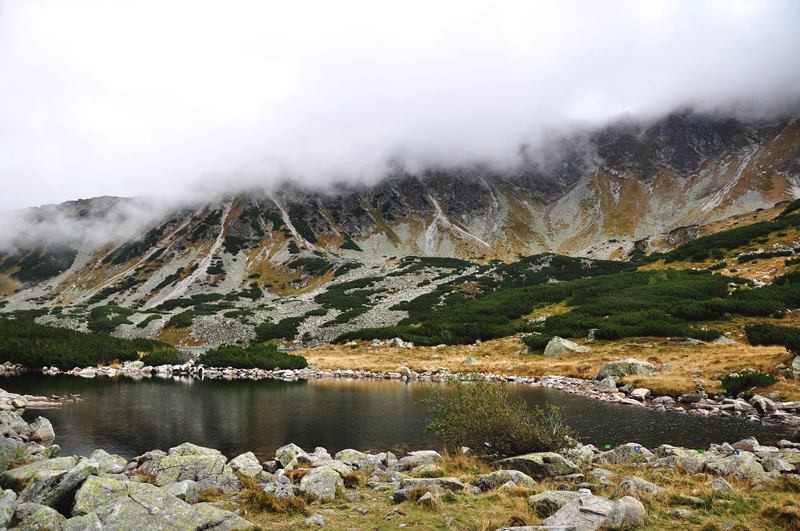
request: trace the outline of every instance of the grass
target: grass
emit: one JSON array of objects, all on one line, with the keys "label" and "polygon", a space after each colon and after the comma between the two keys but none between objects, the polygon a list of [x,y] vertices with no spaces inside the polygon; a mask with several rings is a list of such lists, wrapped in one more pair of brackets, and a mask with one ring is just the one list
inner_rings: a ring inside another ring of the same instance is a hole
[{"label": "grass", "polygon": [[[441,491],[433,496],[438,505],[434,510],[419,506],[413,502],[425,493],[420,489],[411,493],[409,501],[394,505],[391,491],[375,491],[360,481],[349,488],[339,491],[334,502],[325,505],[305,498],[277,499],[265,493],[250,489],[227,498],[207,494],[223,503],[222,508],[239,511],[243,517],[264,529],[283,531],[296,528],[308,516],[321,513],[327,521],[327,528],[357,531],[396,530],[400,526],[421,530],[450,529],[464,531],[490,531],[509,526],[537,526],[548,514],[538,514],[526,503],[530,496],[556,488],[542,483],[531,489],[498,489],[475,496],[464,492]],[[693,474],[679,468],[672,469],[641,467],[636,468],[626,465],[605,465],[601,467],[616,473],[611,485],[598,487],[596,494],[610,498],[616,486],[624,476],[637,476],[663,487],[664,492],[657,496],[638,496],[649,514],[644,526],[626,529],[641,531],[682,530],[708,531],[722,528],[726,522],[735,521],[739,527],[733,529],[763,531],[799,529],[800,517],[796,502],[800,487],[800,479],[790,476],[781,477],[775,483],[760,490],[743,481],[727,478],[736,491],[732,494],[721,494],[710,489],[714,477],[707,474]],[[473,483],[478,475],[492,471],[490,464],[480,458],[459,454],[445,457],[439,465],[450,476],[457,477],[466,483]],[[696,511],[688,520],[678,520],[669,516],[670,511],[680,508]],[[598,480],[586,472],[586,481],[597,484]],[[689,495],[702,501],[696,504],[688,500]]]},{"label": "grass", "polygon": [[[704,380],[703,386],[710,392],[722,392],[721,384],[711,378],[716,374],[721,378],[731,372],[738,372],[747,367],[757,370],[774,371],[777,364],[791,365],[792,358],[783,347],[775,346],[752,347],[743,343],[731,345],[668,346],[665,338],[632,338],[616,341],[597,341],[586,344],[593,349],[587,354],[572,353],[556,358],[528,354],[514,355],[526,347],[519,338],[509,337],[469,346],[450,346],[434,349],[426,348],[400,349],[384,347],[371,349],[368,342],[363,342],[355,348],[336,345],[315,348],[297,352],[308,359],[310,365],[327,370],[344,369],[394,372],[401,365],[416,371],[445,367],[453,371],[473,370],[487,373],[541,377],[548,374],[590,379],[609,361],[632,357],[657,365],[670,362],[675,369],[653,377],[643,376],[630,377],[620,381],[649,389],[654,394],[677,395],[694,391],[696,386],[695,380]],[[800,400],[800,382],[790,379],[778,383],[768,389],[779,393],[779,401]],[[477,366],[461,366],[468,355],[480,362]],[[737,331],[733,337],[740,342],[746,340],[737,333],[744,334],[737,325],[727,325]],[[702,369],[703,373],[693,373],[694,369]]]}]

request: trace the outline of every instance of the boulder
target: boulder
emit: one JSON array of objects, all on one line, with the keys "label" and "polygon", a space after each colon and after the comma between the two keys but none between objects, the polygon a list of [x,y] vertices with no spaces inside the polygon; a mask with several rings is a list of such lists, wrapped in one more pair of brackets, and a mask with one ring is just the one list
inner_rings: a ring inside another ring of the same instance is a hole
[{"label": "boulder", "polygon": [[800,356],[796,356],[793,361],[789,370],[792,375],[796,378],[800,378]]},{"label": "boulder", "polygon": [[328,468],[337,472],[340,476],[344,477],[350,474],[352,474],[353,470],[351,467],[341,461],[335,460],[326,460],[318,465],[318,468]]},{"label": "boulder", "polygon": [[771,400],[757,394],[750,399],[750,403],[760,415],[773,414],[776,410],[776,404]]},{"label": "boulder", "polygon": [[104,529],[119,531],[159,530],[164,531],[226,531],[251,529],[252,524],[230,512],[222,510],[205,503],[190,505],[185,502],[167,494],[161,489],[149,484],[132,484],[127,495],[115,499],[109,503],[97,508],[94,512]]},{"label": "boulder", "polygon": [[[177,447],[171,448],[167,456],[159,456],[156,460],[154,474],[154,485],[159,486],[188,479],[197,482],[197,487],[200,491],[211,488],[219,488],[228,493],[240,491],[240,484],[232,469],[226,465],[226,457],[217,450],[202,447],[189,443],[185,443]],[[145,468],[152,471],[152,467]]]},{"label": "boulder", "polygon": [[668,445],[662,445],[655,451],[654,456],[650,461],[650,466],[657,468],[662,467],[673,468],[677,465],[692,473],[699,473],[703,471],[706,461],[703,456],[695,451],[688,450]]},{"label": "boulder", "polygon": [[718,476],[735,477],[745,480],[753,480],[760,479],[766,476],[766,472],[762,466],[754,456],[747,452],[736,455],[732,455],[718,459],[711,460],[706,463],[706,471]]},{"label": "boulder", "polygon": [[40,416],[34,422],[29,425],[30,433],[29,437],[31,441],[41,442],[42,441],[49,441],[55,439],[55,434],[52,426],[49,420]]},{"label": "boulder", "polygon": [[554,452],[538,452],[504,459],[496,462],[496,464],[500,469],[513,470],[517,470],[524,473],[533,478],[540,480],[549,477],[562,476],[580,472],[580,468],[573,462]]},{"label": "boulder", "polygon": [[645,494],[654,495],[658,495],[665,491],[664,489],[646,480],[633,476],[625,476],[611,495],[612,498],[616,498],[625,495],[630,495],[636,497]]},{"label": "boulder", "polygon": [[32,503],[19,503],[16,508],[14,519],[18,524],[13,528],[18,531],[40,531],[44,530],[53,531],[60,531],[64,529],[66,518],[53,509],[49,507]]},{"label": "boulder", "polygon": [[0,529],[4,529],[9,526],[15,512],[14,508],[17,500],[17,495],[13,490],[7,489],[0,493]]},{"label": "boulder", "polygon": [[66,512],[65,504],[71,502],[76,490],[91,475],[98,473],[98,463],[89,459],[84,459],[69,471],[42,471],[34,475],[27,487],[20,493],[18,503],[34,503],[48,506]]},{"label": "boulder", "polygon": [[438,508],[439,504],[435,497],[429,492],[427,492],[417,500],[416,505],[422,507],[430,509],[434,509]]},{"label": "boulder", "polygon": [[198,501],[199,495],[196,482],[189,480],[185,480],[180,482],[172,483],[166,485],[160,488],[165,492],[189,504],[194,504]]},{"label": "boulder", "polygon": [[449,477],[442,478],[405,478],[400,481],[399,490],[407,489],[412,490],[416,488],[420,488],[428,490],[443,490],[460,491],[464,490],[468,487],[457,478]]},{"label": "boulder", "polygon": [[411,452],[406,456],[395,462],[389,467],[389,472],[402,471],[414,467],[427,464],[434,464],[442,461],[442,457],[438,452],[432,451],[418,451],[414,452]]},{"label": "boulder", "polygon": [[510,481],[519,487],[532,488],[536,486],[536,481],[529,476],[516,470],[501,470],[478,476],[474,483],[481,491],[485,492],[496,488],[508,483]]},{"label": "boulder", "polygon": [[641,445],[636,443],[626,443],[606,452],[596,455],[592,459],[593,463],[608,465],[643,463],[647,463],[654,455]]},{"label": "boulder", "polygon": [[117,455],[111,455],[101,449],[97,449],[91,454],[90,459],[98,463],[98,472],[102,474],[120,474],[126,471],[127,460]]},{"label": "boulder", "polygon": [[797,471],[796,467],[787,461],[773,456],[769,456],[761,459],[761,464],[765,471],[769,473],[770,472],[776,471],[780,473],[793,473]]},{"label": "boulder", "polygon": [[27,447],[20,441],[13,439],[9,439],[3,436],[4,437],[0,437],[0,472],[4,472],[7,471],[10,465],[23,462],[27,459],[28,455]]},{"label": "boulder", "polygon": [[345,463],[345,464],[353,467],[357,470],[363,470],[371,472],[378,468],[380,464],[380,461],[376,455],[368,454],[352,449],[347,449],[336,453],[335,456],[335,460]]},{"label": "boulder", "polygon": [[654,368],[652,364],[640,361],[634,358],[629,358],[610,362],[603,366],[594,378],[596,380],[602,380],[609,376],[615,376],[619,377],[624,376],[640,374],[647,374],[653,371]]},{"label": "boulder", "polygon": [[713,480],[711,487],[713,491],[724,493],[734,493],[735,491],[731,484],[723,478],[720,477]]},{"label": "boulder", "polygon": [[471,356],[467,356],[464,360],[461,365],[467,366],[472,365],[479,365],[479,363],[476,359]]},{"label": "boulder", "polygon": [[344,484],[341,476],[335,471],[326,467],[314,469],[302,478],[299,488],[301,492],[303,492],[315,498],[319,503],[330,502],[335,499],[337,485],[344,489]]},{"label": "boulder", "polygon": [[554,508],[560,508],[579,497],[591,495],[589,492],[573,491],[547,491],[529,497],[527,502],[531,509],[538,514],[550,512]]},{"label": "boulder", "polygon": [[638,388],[633,390],[630,394],[630,398],[644,402],[643,401],[649,397],[651,393],[649,389],[643,388]]},{"label": "boulder", "polygon": [[276,460],[280,462],[285,469],[291,465],[295,466],[302,461],[311,465],[312,460],[309,454],[293,443],[287,445],[280,448],[276,451]]},{"label": "boulder", "polygon": [[619,527],[625,525],[640,525],[644,523],[646,516],[646,512],[643,505],[637,500],[627,496],[615,502],[603,497],[590,495],[580,497],[566,504],[554,514],[542,521],[543,526],[555,526],[574,527],[576,531],[595,531],[603,526]]},{"label": "boulder", "polygon": [[278,498],[285,499],[292,498],[294,495],[291,482],[286,476],[279,476],[276,480],[267,484],[263,490],[267,493]]},{"label": "boulder", "polygon": [[[77,465],[77,459],[73,456],[71,457],[59,458],[41,461],[37,461],[21,467],[12,470],[8,470],[0,474],[0,485],[4,488],[13,488],[21,483],[30,481],[33,476],[42,471],[67,471],[73,468]],[[4,440],[0,437],[0,441]]]},{"label": "boulder", "polygon": [[752,452],[756,447],[760,446],[759,442],[753,436],[748,438],[744,439],[737,442],[732,445],[732,448],[737,450],[744,451]]},{"label": "boulder", "polygon": [[571,341],[555,336],[548,343],[544,351],[544,357],[556,357],[564,355],[571,352],[586,353],[591,351],[591,348],[579,345]]},{"label": "boulder", "polygon": [[90,513],[99,507],[108,503],[120,497],[127,496],[129,488],[132,483],[121,481],[116,479],[93,476],[89,476],[80,488],[76,492],[72,509],[71,516],[83,516]]},{"label": "boulder", "polygon": [[228,465],[233,471],[250,478],[260,481],[265,474],[263,469],[260,463],[256,457],[252,452],[247,452],[232,459],[228,464]]},{"label": "boulder", "polygon": [[610,376],[603,379],[596,384],[595,387],[600,390],[617,391],[617,386],[615,380]]}]

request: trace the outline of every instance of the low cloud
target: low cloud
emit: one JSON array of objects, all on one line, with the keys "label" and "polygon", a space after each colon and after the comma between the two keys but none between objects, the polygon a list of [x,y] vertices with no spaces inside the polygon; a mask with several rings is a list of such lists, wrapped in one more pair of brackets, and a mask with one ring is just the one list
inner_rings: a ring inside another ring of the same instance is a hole
[{"label": "low cloud", "polygon": [[686,2],[682,1],[554,2],[471,6],[463,3],[406,2],[387,6],[380,3],[204,2],[7,1],[0,6],[0,175],[4,189],[0,209],[12,209],[102,195],[129,196],[151,194],[171,204],[194,196],[278,183],[288,179],[322,190],[335,181],[373,183],[398,163],[407,168],[470,163],[512,165],[520,162],[520,145],[535,153],[545,139],[570,131],[598,126],[625,113],[646,120],[688,105],[704,111],[732,110],[751,117],[780,112],[800,99],[800,4],[793,1]]}]

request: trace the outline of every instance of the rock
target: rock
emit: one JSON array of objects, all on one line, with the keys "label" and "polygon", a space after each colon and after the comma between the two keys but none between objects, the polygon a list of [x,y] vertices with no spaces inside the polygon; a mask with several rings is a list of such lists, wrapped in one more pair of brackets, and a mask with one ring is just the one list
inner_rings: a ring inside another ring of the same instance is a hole
[{"label": "rock", "polygon": [[776,410],[776,404],[771,400],[760,395],[756,394],[749,401],[760,415],[773,414]]},{"label": "rock", "polygon": [[336,460],[353,467],[357,470],[364,470],[368,472],[372,472],[378,468],[380,464],[380,461],[376,455],[368,454],[352,449],[347,449],[336,453],[335,458]]},{"label": "rock", "polygon": [[651,393],[649,389],[643,388],[637,388],[630,393],[630,397],[636,400],[643,401],[650,396]]},{"label": "rock", "polygon": [[529,488],[533,488],[538,484],[529,476],[517,470],[500,470],[491,473],[478,476],[474,483],[481,491],[485,492],[494,489],[511,481],[518,487]]},{"label": "rock", "polygon": [[442,478],[407,478],[400,481],[399,489],[408,489],[412,490],[416,488],[420,488],[428,490],[442,490],[461,491],[466,489],[467,485],[466,485],[456,478],[450,477],[446,477]]},{"label": "rock", "polygon": [[285,476],[281,476],[273,482],[267,484],[264,488],[263,491],[278,498],[285,499],[292,498],[294,494],[290,480]]},{"label": "rock", "polygon": [[53,509],[49,507],[32,503],[22,503],[17,505],[14,517],[17,524],[14,528],[18,531],[60,531],[64,529],[66,518]]},{"label": "rock", "polygon": [[234,471],[244,476],[260,481],[263,478],[265,474],[261,465],[255,455],[251,452],[247,452],[232,459],[227,465]]},{"label": "rock", "polygon": [[751,452],[755,449],[753,448],[760,446],[759,442],[753,437],[748,438],[744,439],[737,442],[732,445],[733,449],[746,451]]},{"label": "rock", "polygon": [[701,389],[699,389],[694,392],[681,395],[678,398],[678,402],[690,404],[699,402],[704,399],[708,398],[707,393]]},{"label": "rock", "polygon": [[314,516],[307,518],[303,521],[304,524],[309,525],[323,526],[327,524],[327,522],[323,516],[319,514],[315,514]]},{"label": "rock", "polygon": [[28,485],[19,495],[18,503],[32,503],[44,505],[57,509],[63,509],[63,505],[70,502],[79,486],[91,475],[96,474],[98,470],[98,463],[89,459],[82,461],[68,471],[55,471],[45,470],[34,475]]},{"label": "rock", "polygon": [[419,498],[416,503],[417,506],[425,507],[429,509],[434,509],[438,508],[439,504],[435,498],[430,491],[429,491]]},{"label": "rock", "polygon": [[[347,476],[353,472],[352,468],[346,464],[340,461],[336,460],[327,460],[318,465],[319,468],[328,468],[335,471],[340,474],[343,478]],[[434,466],[432,465],[425,465],[428,466]]]},{"label": "rock", "polygon": [[102,523],[95,513],[89,513],[89,515],[72,517],[65,522],[64,531],[104,531]]},{"label": "rock", "polygon": [[14,508],[17,500],[17,495],[13,490],[7,489],[0,493],[0,529],[4,529],[9,526],[15,512]]},{"label": "rock", "polygon": [[564,355],[571,352],[586,353],[591,351],[591,348],[579,345],[568,340],[555,336],[548,343],[544,351],[544,357],[556,357]]},{"label": "rock", "polygon": [[800,378],[800,356],[796,356],[793,361],[789,371],[795,378]]},{"label": "rock", "polygon": [[592,461],[594,463],[608,465],[643,463],[648,462],[654,455],[641,445],[636,443],[626,443],[606,452],[593,456]]},{"label": "rock", "polygon": [[[28,452],[25,444],[20,441],[4,437],[0,437],[0,472],[5,472],[11,464],[14,464],[24,462],[28,456]],[[0,480],[0,486],[2,483]]]},{"label": "rock", "polygon": [[594,378],[596,380],[601,380],[609,376],[615,376],[619,377],[624,376],[640,374],[647,374],[655,369],[653,365],[647,362],[643,362],[633,358],[629,358],[610,362],[603,366]]},{"label": "rock", "polygon": [[32,423],[29,426],[31,433],[29,437],[31,441],[41,442],[42,441],[49,441],[55,439],[55,434],[52,426],[49,420],[40,416]]},{"label": "rock", "polygon": [[566,504],[554,514],[542,521],[543,526],[555,526],[574,527],[576,531],[595,531],[603,525],[617,527],[624,525],[640,525],[644,523],[646,516],[646,512],[642,504],[633,498],[627,497],[615,502],[603,497],[590,495],[580,497]]},{"label": "rock", "polygon": [[132,484],[127,495],[119,497],[108,503],[97,508],[92,514],[96,514],[104,529],[119,531],[162,530],[213,531],[226,531],[251,529],[252,524],[230,512],[219,509],[211,505],[203,503],[192,505],[167,494],[161,489],[149,484]]},{"label": "rock", "polygon": [[160,488],[165,492],[171,496],[173,496],[189,504],[194,504],[198,501],[199,493],[195,482],[191,480],[186,480],[168,484]]},{"label": "rock", "polygon": [[753,480],[762,478],[766,476],[766,471],[752,454],[746,452],[739,455],[733,455],[715,460],[711,460],[706,463],[706,470],[714,475],[723,476],[731,476],[746,480]]},{"label": "rock", "polygon": [[99,448],[92,453],[90,459],[98,463],[98,473],[107,474],[118,474],[122,473],[126,470],[127,460],[117,455],[111,455]]},{"label": "rock", "polygon": [[462,366],[479,365],[479,362],[471,356],[467,356],[467,357],[461,364]]},{"label": "rock", "polygon": [[605,390],[616,391],[617,389],[616,383],[613,378],[609,376],[603,379],[594,386],[600,390]]},{"label": "rock", "polygon": [[[8,470],[0,474],[0,485],[4,488],[12,488],[22,482],[30,481],[33,476],[42,471],[50,470],[51,471],[67,471],[73,468],[77,465],[77,459],[74,457],[59,458],[34,462],[29,464],[12,470]],[[0,441],[4,440],[0,437]]]},{"label": "rock", "polygon": [[681,520],[684,520],[691,515],[695,514],[695,511],[687,509],[675,509],[669,512],[670,517]]},{"label": "rock", "polygon": [[714,491],[724,493],[734,493],[735,491],[731,484],[723,478],[720,477],[715,479],[712,483],[711,488]]},{"label": "rock", "polygon": [[329,468],[322,468],[314,469],[302,478],[299,487],[300,491],[315,497],[318,502],[332,502],[335,498],[337,485],[344,489],[344,484],[341,476],[335,471]]},{"label": "rock", "polygon": [[721,336],[712,341],[712,343],[717,344],[729,345],[738,344],[736,341],[730,338],[723,336]]},{"label": "rock", "polygon": [[670,371],[674,370],[673,364],[669,363],[663,363],[655,367],[655,371],[662,372]]},{"label": "rock", "polygon": [[705,467],[706,460],[697,452],[667,445],[662,445],[655,451],[653,459],[652,458],[649,465],[655,468],[662,467],[673,468],[677,465],[692,473],[701,473]]},{"label": "rock", "polygon": [[548,477],[562,476],[580,472],[580,468],[574,463],[554,452],[538,452],[504,459],[500,460],[495,463],[500,469],[513,470],[517,470],[526,474],[531,477],[539,480]]},{"label": "rock", "polygon": [[765,471],[769,473],[770,472],[776,471],[780,473],[792,473],[797,471],[796,467],[785,460],[772,456],[761,458],[761,464]]},{"label": "rock", "polygon": [[672,397],[668,396],[662,396],[654,399],[652,401],[653,404],[670,405],[674,404],[676,403],[674,399]]},{"label": "rock", "polygon": [[110,478],[103,478],[95,476],[89,476],[83,484],[77,491],[75,495],[71,516],[82,516],[92,512],[97,508],[127,494],[130,483]]},{"label": "rock", "polygon": [[442,457],[438,452],[432,451],[419,451],[415,452],[409,452],[409,454],[396,462],[392,463],[388,468],[389,472],[403,471],[415,466],[438,463],[442,461]]},{"label": "rock", "polygon": [[664,489],[652,483],[640,478],[633,476],[625,476],[622,481],[617,487],[610,497],[614,498],[625,495],[639,496],[643,494],[658,495],[665,491]]},{"label": "rock", "polygon": [[167,456],[158,456],[155,460],[155,471],[152,466],[141,465],[139,469],[145,469],[154,472],[154,485],[159,486],[188,479],[197,482],[197,487],[200,491],[210,488],[219,488],[228,493],[240,491],[240,483],[230,467],[226,465],[226,458],[218,450],[201,447],[190,443],[185,443],[177,447],[171,448]]},{"label": "rock", "polygon": [[311,464],[312,462],[310,455],[293,443],[287,445],[280,448],[276,451],[276,460],[280,462],[283,468],[287,468],[291,464],[295,465],[301,461]]},{"label": "rock", "polygon": [[571,491],[548,491],[528,497],[527,503],[536,514],[545,514],[553,512],[553,509],[557,509],[562,507],[568,503],[580,497],[589,495],[591,493]]}]

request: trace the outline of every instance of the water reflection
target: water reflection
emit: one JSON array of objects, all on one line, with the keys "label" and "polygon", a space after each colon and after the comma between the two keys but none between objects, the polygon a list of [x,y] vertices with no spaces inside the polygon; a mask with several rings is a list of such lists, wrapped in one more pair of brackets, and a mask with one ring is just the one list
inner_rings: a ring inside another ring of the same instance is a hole
[{"label": "water reflection", "polygon": [[[187,441],[219,449],[229,457],[251,450],[262,460],[273,457],[275,449],[292,441],[308,450],[320,445],[333,452],[346,448],[365,450],[403,452],[415,449],[440,447],[437,438],[424,432],[429,420],[426,406],[414,404],[426,394],[422,385],[390,381],[320,380],[283,382],[270,380],[250,381],[197,380],[185,378],[82,378],[67,376],[48,376],[34,373],[6,377],[0,382],[5,390],[22,394],[81,394],[85,401],[66,405],[60,410],[28,411],[22,416],[29,421],[42,414],[52,422],[64,455],[88,455],[97,447],[129,458],[153,449],[167,449]],[[693,447],[707,447],[711,442],[735,441],[753,434],[764,444],[786,437],[787,432],[766,429],[737,419],[717,419],[655,412],[595,402],[556,391],[525,386],[512,386],[512,390],[531,404],[543,405],[546,401],[563,408],[568,423],[579,431],[581,440],[599,445],[635,441],[649,447],[664,443]]]}]

